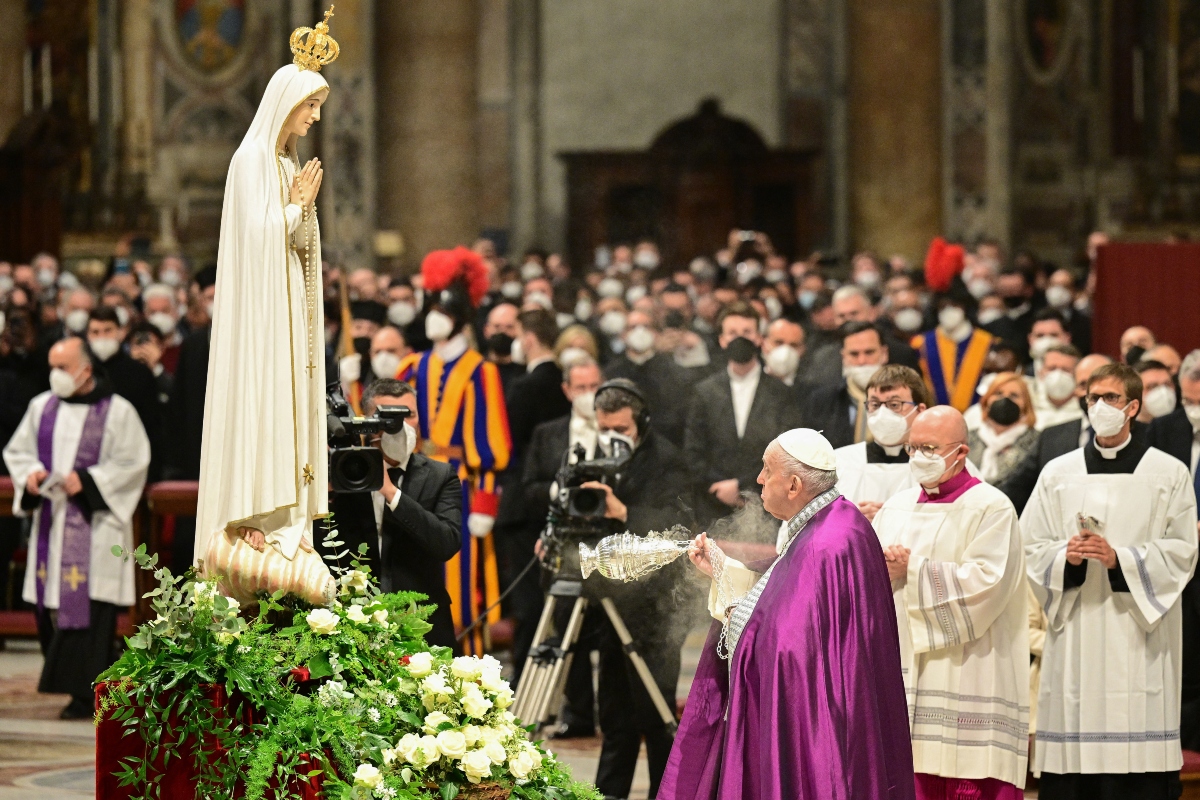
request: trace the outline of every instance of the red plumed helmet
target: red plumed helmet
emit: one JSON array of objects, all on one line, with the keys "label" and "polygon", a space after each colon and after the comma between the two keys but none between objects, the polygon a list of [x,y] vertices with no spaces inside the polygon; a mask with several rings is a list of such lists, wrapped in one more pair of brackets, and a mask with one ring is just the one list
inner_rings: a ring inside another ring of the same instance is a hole
[{"label": "red plumed helmet", "polygon": [[451,250],[435,250],[427,254],[422,263],[421,268],[425,291],[435,294],[447,289],[457,282],[461,282],[466,291],[472,306],[477,308],[489,289],[489,280],[486,266],[481,256],[473,251],[460,245]]},{"label": "red plumed helmet", "polygon": [[954,276],[962,272],[964,267],[965,249],[960,245],[947,243],[943,237],[936,237],[932,241],[926,256],[924,268],[926,285],[937,292],[945,292],[949,290]]}]

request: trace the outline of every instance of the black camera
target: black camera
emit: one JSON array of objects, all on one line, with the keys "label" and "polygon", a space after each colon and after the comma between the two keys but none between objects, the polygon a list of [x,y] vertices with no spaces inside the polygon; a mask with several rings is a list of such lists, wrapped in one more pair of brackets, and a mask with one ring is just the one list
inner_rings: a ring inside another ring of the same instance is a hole
[{"label": "black camera", "polygon": [[601,537],[613,532],[611,524],[605,521],[606,505],[606,493],[603,489],[581,487],[585,483],[594,481],[616,487],[632,455],[632,450],[625,441],[613,438],[609,454],[589,461],[582,446],[577,444],[573,452],[576,462],[570,463],[570,453],[564,455],[563,462],[556,476],[544,535],[550,555],[555,555],[562,544]]},{"label": "black camera", "polygon": [[329,474],[332,492],[355,493],[378,491],[383,485],[383,461],[378,447],[361,445],[362,437],[380,433],[398,433],[412,412],[408,407],[396,405],[378,407],[375,414],[369,417],[354,415],[338,384],[334,383],[327,389],[327,424],[330,449]]}]

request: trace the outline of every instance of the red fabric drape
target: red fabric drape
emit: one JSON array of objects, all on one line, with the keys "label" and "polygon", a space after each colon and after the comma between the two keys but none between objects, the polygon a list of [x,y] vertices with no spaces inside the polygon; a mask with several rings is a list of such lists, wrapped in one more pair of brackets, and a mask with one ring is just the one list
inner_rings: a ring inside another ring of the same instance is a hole
[{"label": "red fabric drape", "polygon": [[1158,341],[1171,344],[1183,355],[1200,346],[1200,315],[1196,306],[1200,303],[1200,244],[1114,243],[1100,248],[1096,262],[1097,282],[1094,301],[1093,350],[1115,357],[1119,356],[1119,339],[1122,332],[1132,325],[1144,325],[1154,333]]}]

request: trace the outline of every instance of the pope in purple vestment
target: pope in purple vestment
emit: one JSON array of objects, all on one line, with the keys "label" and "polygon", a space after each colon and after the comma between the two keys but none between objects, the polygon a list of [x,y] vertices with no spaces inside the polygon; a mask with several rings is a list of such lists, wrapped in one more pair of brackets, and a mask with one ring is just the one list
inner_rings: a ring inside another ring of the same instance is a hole
[{"label": "pope in purple vestment", "polygon": [[[856,506],[816,479],[835,470],[831,446],[815,431],[799,429],[783,434],[766,450],[762,475],[764,507],[779,518],[788,518],[791,540],[757,586],[734,606],[724,634],[729,661],[717,653],[723,626],[716,622],[708,638],[659,791],[658,800],[741,800],[777,798],[792,800],[911,800],[915,794],[912,756],[894,605],[884,557],[875,532]],[[795,471],[825,490],[814,498]],[[792,510],[804,503],[798,512],[786,517],[780,509]],[[764,571],[770,564],[747,565]]]}]

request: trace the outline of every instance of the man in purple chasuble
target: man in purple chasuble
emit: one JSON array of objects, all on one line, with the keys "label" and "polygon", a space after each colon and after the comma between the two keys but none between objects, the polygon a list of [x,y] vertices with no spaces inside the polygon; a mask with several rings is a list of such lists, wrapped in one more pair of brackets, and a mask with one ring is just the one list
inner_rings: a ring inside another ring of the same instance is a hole
[{"label": "man in purple chasuble", "polygon": [[762,574],[740,600],[718,588],[715,615],[725,621],[712,626],[658,795],[659,800],[784,800],[911,800],[914,796],[913,764],[896,620],[887,568],[876,534],[854,504],[839,496],[833,449],[819,432],[797,428],[780,435],[766,450],[759,478],[765,510],[787,524],[786,541],[773,563],[739,565],[700,534],[690,554],[694,564],[720,587],[751,584],[744,577],[726,576],[751,570]]},{"label": "man in purple chasuble", "polygon": [[113,545],[133,548],[132,520],[143,490],[150,458],[149,440],[133,405],[114,393],[83,339],[71,337],[54,344],[49,353],[51,391],[35,396],[2,455],[14,481],[13,514],[33,517],[22,598],[35,606],[38,632],[45,661],[38,691],[67,694],[73,699],[63,712],[63,718],[91,718],[93,705],[92,682],[114,660],[117,610],[135,603],[134,565],[111,554]]}]

